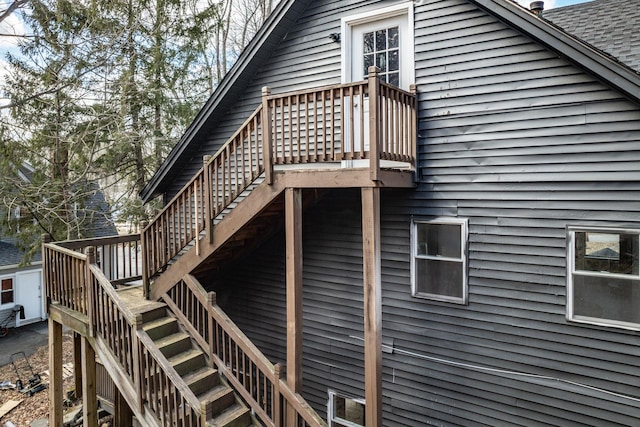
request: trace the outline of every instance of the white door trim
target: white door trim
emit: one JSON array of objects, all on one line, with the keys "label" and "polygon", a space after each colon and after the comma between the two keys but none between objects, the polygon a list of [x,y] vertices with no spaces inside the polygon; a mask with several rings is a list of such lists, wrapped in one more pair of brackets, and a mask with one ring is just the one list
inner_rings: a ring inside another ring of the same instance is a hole
[{"label": "white door trim", "polygon": [[408,84],[414,83],[415,78],[414,13],[414,9],[413,2],[405,2],[394,5],[342,18],[341,23],[341,79],[342,83],[348,83],[351,81],[352,71],[351,69],[352,49],[351,45],[353,28],[358,25],[399,16],[406,16],[408,29],[409,40],[403,41],[402,39],[403,47],[402,54],[407,56],[403,60],[408,66],[409,80]]}]

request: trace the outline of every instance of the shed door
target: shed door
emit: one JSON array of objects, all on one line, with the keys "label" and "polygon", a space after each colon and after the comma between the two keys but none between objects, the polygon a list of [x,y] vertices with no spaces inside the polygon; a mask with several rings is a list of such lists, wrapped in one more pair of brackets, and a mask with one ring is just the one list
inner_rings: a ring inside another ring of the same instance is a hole
[{"label": "shed door", "polygon": [[16,318],[16,326],[24,325],[42,320],[44,311],[43,306],[41,280],[41,270],[31,271],[16,273],[16,304],[24,305],[25,319],[20,319],[18,314]]}]

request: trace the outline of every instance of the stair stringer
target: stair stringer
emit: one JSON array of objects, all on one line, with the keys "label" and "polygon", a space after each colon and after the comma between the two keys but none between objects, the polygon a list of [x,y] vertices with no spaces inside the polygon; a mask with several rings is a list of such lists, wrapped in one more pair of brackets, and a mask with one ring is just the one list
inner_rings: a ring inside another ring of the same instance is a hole
[{"label": "stair stringer", "polygon": [[254,219],[278,197],[286,189],[286,179],[277,179],[270,185],[264,182],[254,189],[213,227],[211,241],[204,235],[199,236],[199,242],[178,258],[153,280],[149,293],[149,299],[158,300],[186,274],[192,272],[203,263],[207,261],[208,257],[224,245],[247,224]]},{"label": "stair stringer", "polygon": [[[300,395],[292,391],[283,379],[284,367],[272,364],[269,360],[234,323],[215,302],[215,293],[206,291],[195,277],[187,273],[175,286],[162,296],[169,312],[174,315],[184,329],[207,355],[212,368],[217,370],[228,386],[232,388],[236,396],[251,408],[259,424],[280,426],[283,420],[282,415],[274,415],[280,405],[281,398],[289,402],[292,408],[297,407],[299,420],[309,427],[327,427],[326,423]],[[247,374],[263,378],[263,380],[245,382]],[[225,350],[233,346],[235,350],[230,353]],[[220,345],[219,337],[228,344]],[[275,400],[270,402],[266,397],[270,395]],[[287,421],[286,425],[294,425]],[[273,388],[269,389],[271,383]]]}]

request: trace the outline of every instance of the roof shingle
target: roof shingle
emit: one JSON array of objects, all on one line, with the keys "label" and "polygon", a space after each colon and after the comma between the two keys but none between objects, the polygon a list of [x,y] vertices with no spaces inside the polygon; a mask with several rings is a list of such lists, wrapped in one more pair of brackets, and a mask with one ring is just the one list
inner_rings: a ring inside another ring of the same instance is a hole
[{"label": "roof shingle", "polygon": [[640,72],[640,0],[595,0],[570,6],[552,9],[545,11],[543,17],[572,35],[590,44],[601,51],[615,58],[637,72]]}]

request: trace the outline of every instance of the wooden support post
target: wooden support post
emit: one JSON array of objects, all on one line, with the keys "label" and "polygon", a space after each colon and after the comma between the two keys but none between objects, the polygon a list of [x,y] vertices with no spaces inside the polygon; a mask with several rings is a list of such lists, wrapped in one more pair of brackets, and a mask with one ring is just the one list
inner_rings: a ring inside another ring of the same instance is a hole
[{"label": "wooden support post", "polygon": [[82,389],[83,403],[83,425],[86,427],[97,426],[98,418],[97,396],[96,385],[96,369],[95,352],[89,343],[87,338],[83,337],[81,341],[83,363],[82,364],[83,385]]},{"label": "wooden support post", "polygon": [[87,305],[86,310],[89,326],[89,335],[93,337],[95,334],[96,326],[94,313],[96,309],[95,304],[95,297],[93,286],[93,277],[90,266],[97,263],[95,247],[91,246],[86,249],[86,255],[87,255],[85,272],[86,276],[85,282],[87,287],[85,290],[86,294],[86,298],[85,300]]},{"label": "wooden support post", "polygon": [[48,264],[47,255],[46,257],[47,252],[44,246],[51,242],[51,235],[46,233],[41,235],[42,241],[42,281],[43,287],[42,292],[44,293],[46,300],[45,308],[48,315],[50,313],[49,308],[53,295],[53,290],[51,287],[51,278],[48,276],[50,268]]},{"label": "wooden support post", "polygon": [[273,172],[272,149],[272,128],[271,115],[268,97],[271,93],[271,89],[266,86],[262,88],[262,111],[261,115],[263,146],[263,157],[265,172],[265,182],[270,186],[273,182]]},{"label": "wooden support post", "polygon": [[414,170],[414,181],[417,182],[418,180],[417,166],[418,162],[417,155],[417,92],[417,84],[410,84],[410,91],[415,97],[411,106],[411,114],[410,119],[411,123],[409,139],[409,152],[413,159],[414,164],[412,165]]},{"label": "wooden support post", "polygon": [[365,380],[365,395],[366,407],[365,411],[366,427],[382,427],[382,308],[381,285],[381,254],[380,231],[380,188],[362,188],[362,221],[363,243],[364,311],[364,334],[365,346],[364,350]]},{"label": "wooden support post", "polygon": [[62,325],[49,318],[48,322],[49,344],[49,370],[50,374],[49,395],[49,426],[63,426],[63,390],[62,367]]},{"label": "wooden support post", "polygon": [[369,105],[369,138],[370,172],[370,177],[372,181],[378,181],[380,173],[380,118],[379,114],[380,108],[380,96],[379,91],[380,85],[379,70],[375,65],[368,68],[368,83]]},{"label": "wooden support post", "polygon": [[139,412],[144,413],[144,382],[142,377],[144,374],[141,361],[140,346],[140,342],[138,338],[138,333],[143,327],[143,319],[142,314],[138,313],[135,317],[133,328],[133,335],[135,339],[132,340],[133,350],[133,358],[134,382],[137,393],[137,408]]},{"label": "wooden support post", "polygon": [[[210,155],[204,155],[203,160],[204,184],[202,189],[203,199],[203,210],[205,225],[206,244],[211,244],[213,241],[213,226],[211,217],[213,208],[212,203],[212,179],[209,164],[211,157]],[[199,239],[196,237],[196,244]],[[199,210],[196,206],[196,211],[200,211]]]},{"label": "wooden support post", "polygon": [[80,334],[74,332],[73,337],[73,356],[74,378],[74,390],[76,399],[82,398],[82,386],[83,382],[82,367],[81,342],[82,338]]},{"label": "wooden support post", "polygon": [[[303,258],[302,249],[302,189],[286,188],[285,193],[286,264],[286,277],[287,335],[287,383],[291,390],[297,393],[302,392],[302,352],[303,348],[302,283]],[[290,420],[295,418],[295,410],[287,404],[287,418]]]},{"label": "wooden support post", "polygon": [[283,420],[282,407],[281,403],[282,401],[280,391],[280,381],[283,377],[284,371],[282,365],[278,362],[274,367],[274,377],[273,382],[274,386],[273,403],[273,408],[272,408],[274,424],[275,427],[279,427],[284,426]]},{"label": "wooden support post", "polygon": [[114,390],[115,394],[114,399],[114,423],[113,425],[121,427],[131,427],[133,423],[133,413],[131,409],[126,400],[120,392],[118,387],[114,386]]},{"label": "wooden support post", "polygon": [[215,292],[212,291],[208,293],[208,310],[209,338],[209,345],[210,357],[217,353],[217,340],[216,325],[214,321],[214,316],[213,312],[214,308],[217,303],[217,297]]}]

